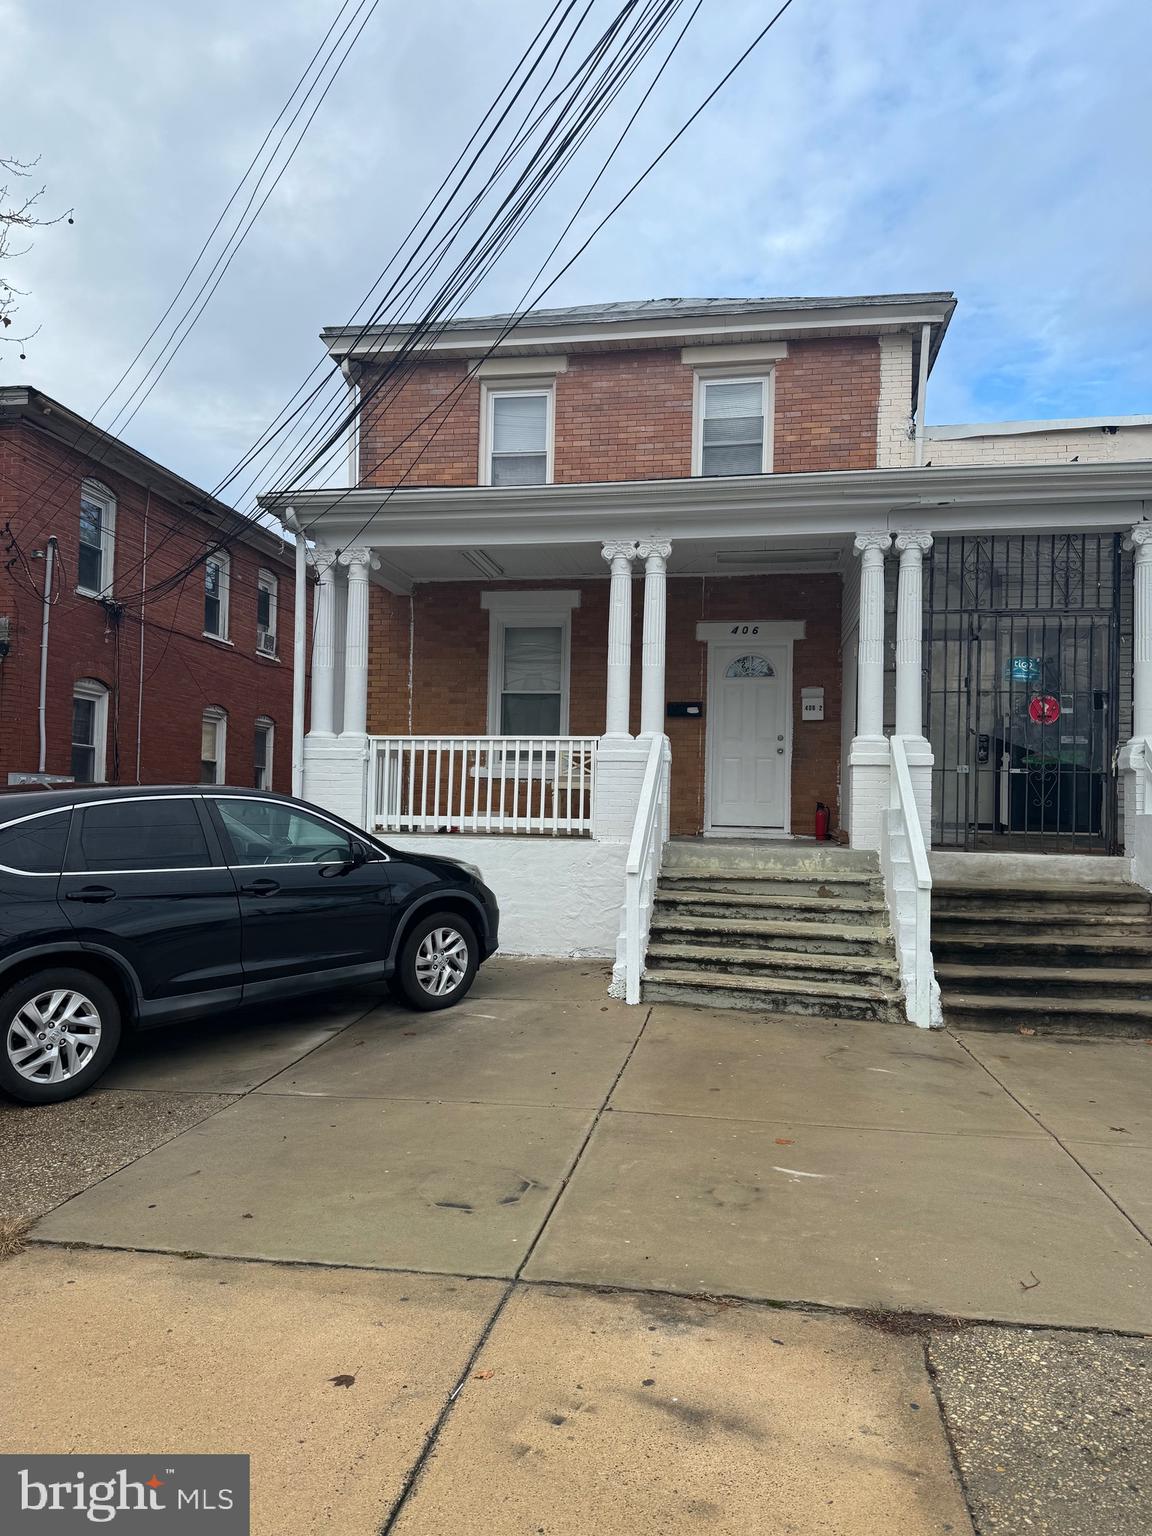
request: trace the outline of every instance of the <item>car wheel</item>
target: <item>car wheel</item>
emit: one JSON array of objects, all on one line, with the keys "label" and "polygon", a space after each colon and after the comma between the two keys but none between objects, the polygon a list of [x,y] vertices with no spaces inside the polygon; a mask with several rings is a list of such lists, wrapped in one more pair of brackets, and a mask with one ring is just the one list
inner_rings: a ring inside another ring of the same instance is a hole
[{"label": "car wheel", "polygon": [[111,990],[92,973],[76,969],[57,968],[38,971],[7,988],[0,996],[0,1029],[3,1047],[0,1051],[0,1091],[10,1098],[30,1104],[56,1103],[82,1094],[104,1073],[117,1051],[121,1033],[121,1010]]},{"label": "car wheel", "polygon": [[410,1007],[425,1011],[444,1009],[461,1001],[470,990],[479,962],[478,943],[473,929],[468,922],[451,912],[441,912],[420,920],[406,937],[401,949],[394,981],[400,996]]}]

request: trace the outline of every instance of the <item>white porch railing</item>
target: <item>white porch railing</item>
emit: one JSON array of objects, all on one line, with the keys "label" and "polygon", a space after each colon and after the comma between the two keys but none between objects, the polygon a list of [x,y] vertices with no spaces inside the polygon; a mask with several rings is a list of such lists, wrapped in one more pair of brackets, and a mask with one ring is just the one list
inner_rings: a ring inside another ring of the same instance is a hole
[{"label": "white porch railing", "polygon": [[931,947],[931,904],[932,882],[926,845],[915,798],[904,738],[895,734],[890,738],[891,764],[889,805],[882,830],[881,861],[890,913],[892,917],[909,1021],[922,1028],[938,1027],[942,1021]]},{"label": "white porch railing", "polygon": [[1125,797],[1132,796],[1134,809],[1128,823],[1133,830],[1133,847],[1124,849],[1130,861],[1131,876],[1134,882],[1148,889],[1152,889],[1152,755],[1152,739],[1138,738],[1127,745],[1126,756],[1132,772],[1126,776]]},{"label": "white porch railing", "polygon": [[668,794],[670,754],[667,739],[661,735],[653,737],[644,771],[633,831],[628,849],[622,942],[623,954],[617,956],[617,971],[622,965],[624,1000],[630,1004],[640,1003],[641,982],[648,942],[657,881],[669,832],[669,798]]},{"label": "white porch railing", "polygon": [[591,832],[598,737],[430,736],[378,736],[370,738],[368,801],[369,818],[374,829],[388,831],[579,835]]}]

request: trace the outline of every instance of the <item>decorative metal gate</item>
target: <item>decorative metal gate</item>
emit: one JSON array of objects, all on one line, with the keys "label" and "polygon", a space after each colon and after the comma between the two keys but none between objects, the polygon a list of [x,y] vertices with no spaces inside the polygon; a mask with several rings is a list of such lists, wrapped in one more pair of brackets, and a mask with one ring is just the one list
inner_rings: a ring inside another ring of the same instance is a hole
[{"label": "decorative metal gate", "polygon": [[928,732],[934,752],[933,842],[943,846],[993,850],[1114,852],[1117,844],[1115,753],[1119,726],[1120,538],[1112,534],[953,536],[935,541],[929,565],[926,620]]}]

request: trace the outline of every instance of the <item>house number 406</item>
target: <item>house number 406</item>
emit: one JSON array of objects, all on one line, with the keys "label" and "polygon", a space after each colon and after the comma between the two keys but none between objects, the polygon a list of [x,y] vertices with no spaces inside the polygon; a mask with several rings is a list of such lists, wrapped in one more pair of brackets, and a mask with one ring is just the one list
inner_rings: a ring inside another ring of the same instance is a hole
[{"label": "house number 406", "polygon": [[745,636],[750,635],[754,636],[758,634],[760,625],[746,625],[733,625],[730,632],[733,635]]}]

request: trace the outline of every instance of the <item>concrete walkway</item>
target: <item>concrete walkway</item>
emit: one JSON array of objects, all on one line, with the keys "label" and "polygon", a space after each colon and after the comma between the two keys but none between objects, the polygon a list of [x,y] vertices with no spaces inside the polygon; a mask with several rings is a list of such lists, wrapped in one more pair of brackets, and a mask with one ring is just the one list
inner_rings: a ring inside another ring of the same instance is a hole
[{"label": "concrete walkway", "polygon": [[[144,1039],[84,1104],[105,1145],[85,1174],[54,1125],[80,1109],[0,1110],[0,1163],[31,1169],[47,1136],[65,1155],[30,1204],[39,1211],[79,1189],[35,1226],[32,1247],[0,1269],[13,1390],[0,1396],[0,1449],[175,1449],[252,1450],[257,1530],[538,1533],[663,1531],[905,1533],[970,1531],[954,1455],[985,1533],[1007,1532],[1036,1489],[988,1488],[997,1443],[970,1385],[979,1355],[945,1348],[954,1319],[1135,1334],[1152,1332],[1152,1048],[1141,1042],[1082,1044],[656,1007],[629,1009],[606,998],[603,966],[497,961],[486,967],[467,1005],[438,1016],[411,1015],[367,994],[334,999],[321,1010],[236,1019]],[[1072,1333],[1127,1380],[1148,1361],[1143,1342]],[[1110,1511],[1110,1532],[1147,1531],[1152,1509],[1131,1496]],[[1093,1532],[1057,1487],[1061,1523],[1029,1527],[1056,1536]]]}]

